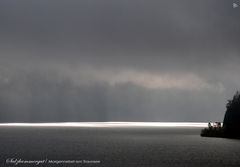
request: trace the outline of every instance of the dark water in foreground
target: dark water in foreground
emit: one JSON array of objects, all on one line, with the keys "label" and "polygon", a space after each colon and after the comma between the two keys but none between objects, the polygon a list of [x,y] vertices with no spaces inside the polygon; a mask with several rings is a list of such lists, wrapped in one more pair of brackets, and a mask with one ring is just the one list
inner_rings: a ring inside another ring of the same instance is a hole
[{"label": "dark water in foreground", "polygon": [[[171,167],[190,167],[199,166],[224,167],[240,167],[240,140],[216,138],[204,138],[199,136],[201,128],[193,127],[122,127],[57,127],[0,127],[0,166],[69,166],[86,166],[123,167]],[[38,160],[44,160],[38,165],[34,162]],[[13,165],[18,160],[20,164]],[[71,162],[66,160],[72,160]]]}]

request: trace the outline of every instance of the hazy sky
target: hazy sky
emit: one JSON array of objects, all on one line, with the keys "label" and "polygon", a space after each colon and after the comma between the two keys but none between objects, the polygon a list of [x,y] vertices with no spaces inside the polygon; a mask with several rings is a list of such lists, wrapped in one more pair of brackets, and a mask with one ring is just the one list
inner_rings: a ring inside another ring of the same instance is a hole
[{"label": "hazy sky", "polygon": [[222,121],[225,111],[225,104],[240,87],[240,8],[233,8],[232,3],[237,1],[224,0],[98,0],[20,0],[0,0],[0,122],[39,122],[74,121]]}]

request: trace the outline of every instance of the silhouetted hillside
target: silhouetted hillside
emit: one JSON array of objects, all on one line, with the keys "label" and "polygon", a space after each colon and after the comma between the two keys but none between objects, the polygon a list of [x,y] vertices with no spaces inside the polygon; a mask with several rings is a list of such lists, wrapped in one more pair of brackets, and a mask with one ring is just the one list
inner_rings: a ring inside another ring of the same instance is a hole
[{"label": "silhouetted hillside", "polygon": [[224,132],[225,132],[227,136],[235,137],[240,137],[240,92],[237,91],[232,100],[228,100],[228,102],[226,106],[227,109],[225,115],[223,123],[223,126],[225,130]]},{"label": "silhouetted hillside", "polygon": [[236,138],[240,138],[240,93],[238,90],[233,97],[233,99],[232,100],[228,100],[228,102],[226,106],[226,111],[223,122],[223,126],[217,127],[212,127],[211,125],[207,128],[203,129],[201,133],[201,136],[210,137],[219,137]]}]

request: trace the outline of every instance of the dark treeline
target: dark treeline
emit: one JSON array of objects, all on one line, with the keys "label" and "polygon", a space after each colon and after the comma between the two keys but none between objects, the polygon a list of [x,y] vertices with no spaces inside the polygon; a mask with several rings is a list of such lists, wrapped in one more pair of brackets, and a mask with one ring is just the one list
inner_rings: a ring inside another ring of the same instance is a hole
[{"label": "dark treeline", "polygon": [[223,123],[223,127],[225,128],[225,132],[227,136],[236,136],[240,137],[240,92],[238,91],[237,91],[232,100],[228,100],[228,102],[226,106],[227,109],[225,115]]},{"label": "dark treeline", "polygon": [[240,138],[240,93],[238,90],[230,101],[229,99],[228,102],[226,105],[226,111],[223,122],[223,126],[221,127],[212,127],[206,128],[202,130],[201,136],[212,137],[219,137],[236,138]]}]

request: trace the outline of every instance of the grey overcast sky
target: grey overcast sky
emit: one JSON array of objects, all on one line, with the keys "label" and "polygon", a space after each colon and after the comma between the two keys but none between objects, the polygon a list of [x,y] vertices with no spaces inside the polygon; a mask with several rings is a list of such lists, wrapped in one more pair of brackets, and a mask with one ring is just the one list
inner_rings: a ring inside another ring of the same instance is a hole
[{"label": "grey overcast sky", "polygon": [[240,87],[240,8],[233,8],[232,4],[238,1],[223,0],[86,0],[0,0],[0,122],[40,122],[79,121],[201,121],[222,121],[225,111],[225,104]]}]

